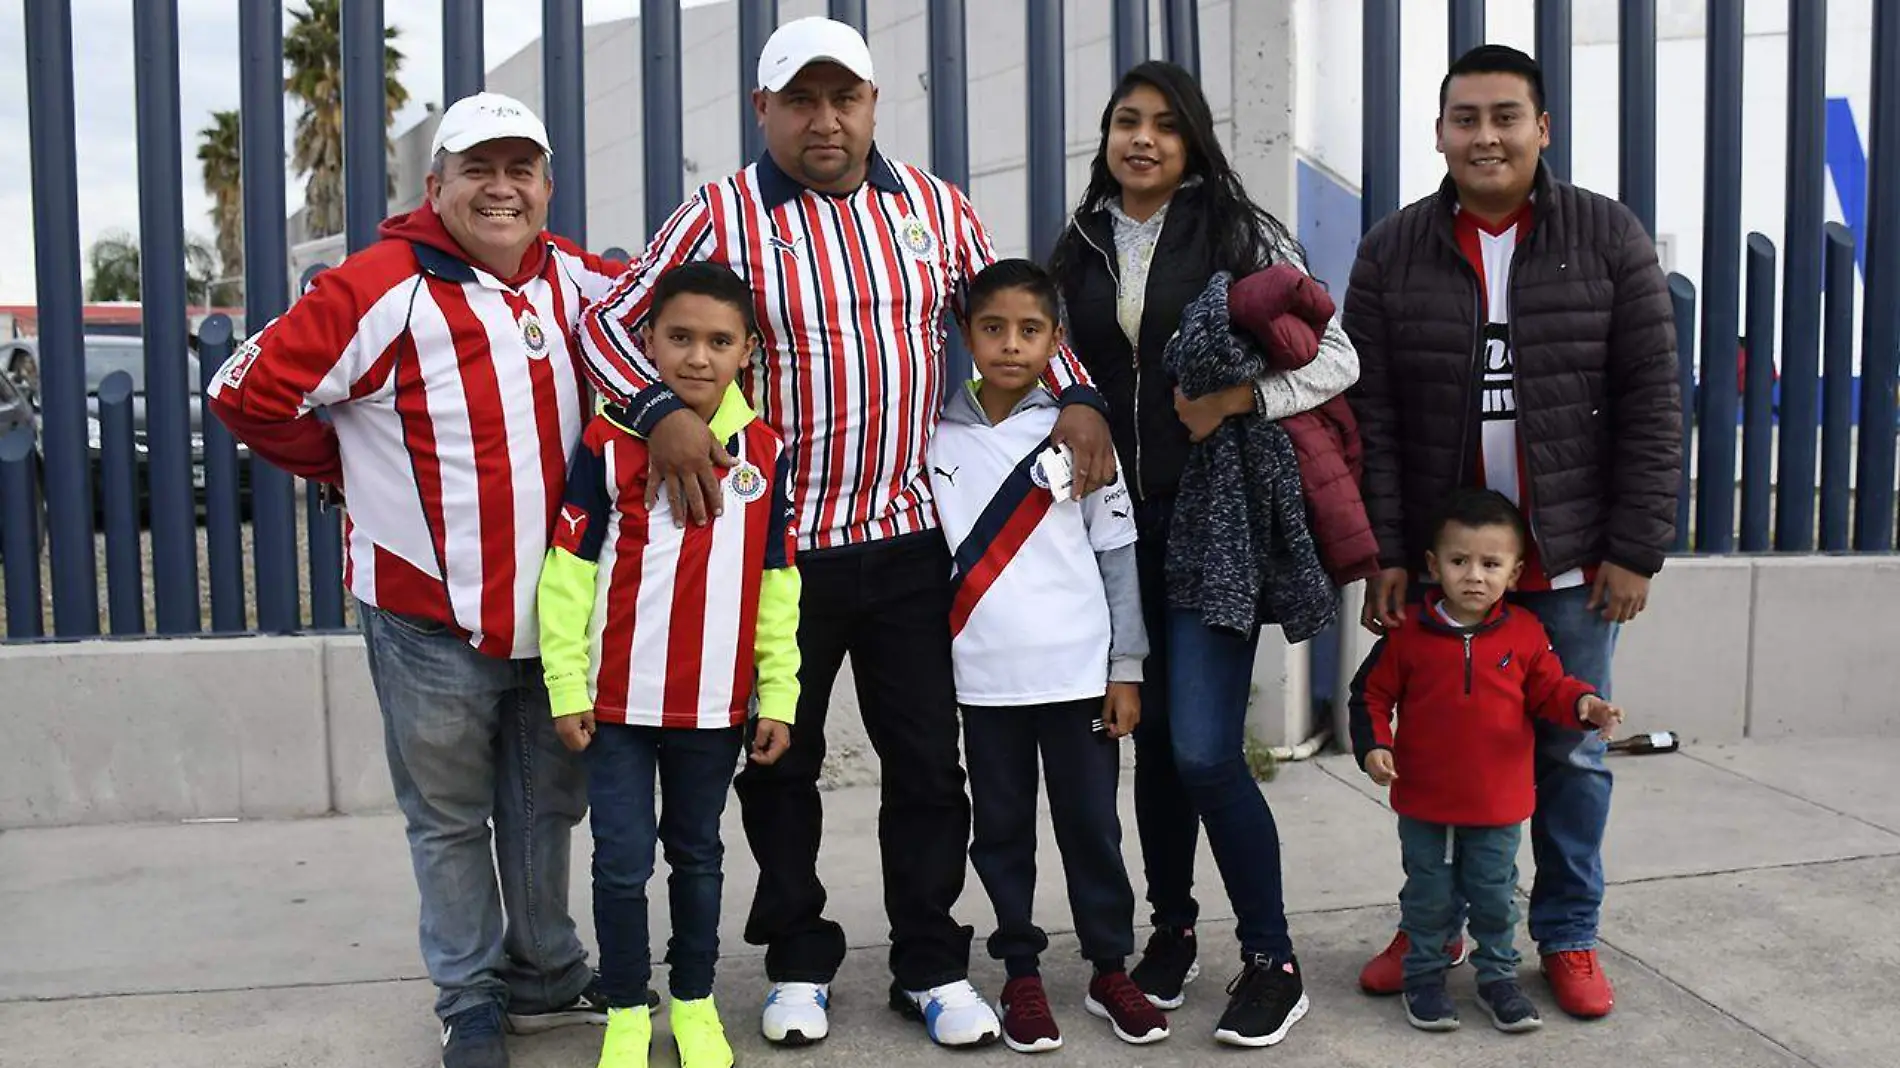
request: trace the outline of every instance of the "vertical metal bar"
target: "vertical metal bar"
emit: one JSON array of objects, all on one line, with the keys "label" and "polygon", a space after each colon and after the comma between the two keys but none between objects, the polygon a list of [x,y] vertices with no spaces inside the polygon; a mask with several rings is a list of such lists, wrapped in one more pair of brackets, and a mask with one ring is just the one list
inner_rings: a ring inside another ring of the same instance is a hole
[{"label": "vertical metal bar", "polygon": [[211,413],[208,400],[212,381],[232,350],[232,324],[228,317],[219,312],[206,318],[199,328],[198,356],[201,376],[201,418],[205,480],[205,521],[212,631],[227,633],[245,630],[244,584],[241,533],[241,476],[235,442],[227,429]]},{"label": "vertical metal bar", "polygon": [[382,0],[343,0],[340,14],[345,230],[348,250],[353,253],[376,242],[376,230],[388,211],[385,121],[384,25]]},{"label": "vertical metal bar", "polygon": [[1733,546],[1737,422],[1738,272],[1740,256],[1743,13],[1739,3],[1708,4],[1705,181],[1704,197],[1700,397],[1701,401],[1697,538],[1698,552],[1728,552]]},{"label": "vertical metal bar", "polygon": [[1789,0],[1789,51],[1787,196],[1780,375],[1781,397],[1777,417],[1780,431],[1774,547],[1780,551],[1808,552],[1814,544],[1817,397],[1820,365],[1821,290],[1824,242],[1826,4]]},{"label": "vertical metal bar", "polygon": [[1824,552],[1847,552],[1851,539],[1850,512],[1853,441],[1853,391],[1854,307],[1857,266],[1854,234],[1840,223],[1828,222],[1825,228],[1825,318],[1819,547]]},{"label": "vertical metal bar", "polygon": [[[188,371],[185,266],[179,88],[177,0],[150,0],[133,5],[141,267],[142,330],[144,342],[147,473],[151,503],[150,524],[157,632],[182,635],[200,630],[196,520],[190,434],[190,375]],[[142,603],[139,607],[139,630],[143,629]]]},{"label": "vertical metal bar", "polygon": [[1486,18],[1485,0],[1448,0],[1448,63],[1454,63],[1466,53],[1484,43]]},{"label": "vertical metal bar", "polygon": [[1536,57],[1542,69],[1545,93],[1545,109],[1551,115],[1550,147],[1544,150],[1543,157],[1556,177],[1568,181],[1571,172],[1572,76],[1571,36],[1572,32],[1570,0],[1537,0],[1535,7]]},{"label": "vertical metal bar", "polygon": [[1130,69],[1149,58],[1148,0],[1114,0],[1113,12],[1112,51],[1114,66],[1110,80],[1116,84]]},{"label": "vertical metal bar", "polygon": [[1653,236],[1655,232],[1657,147],[1656,136],[1656,21],[1655,0],[1621,0],[1619,11],[1619,67],[1620,81],[1619,114],[1619,196]]},{"label": "vertical metal bar", "polygon": [[1866,237],[1864,264],[1865,306],[1863,326],[1859,462],[1854,544],[1855,550],[1885,552],[1894,548],[1895,498],[1896,364],[1900,359],[1900,0],[1875,0]]},{"label": "vertical metal bar", "polygon": [[[288,285],[284,167],[285,143],[283,95],[283,6],[265,1],[239,4],[241,116],[241,152],[245,265],[246,330],[256,334],[288,307]],[[267,632],[284,632],[296,629],[300,614],[297,573],[294,501],[290,476],[266,462],[252,458],[252,511],[254,530],[254,561],[258,627]]]},{"label": "vertical metal bar", "polygon": [[1363,120],[1362,233],[1398,208],[1400,166],[1399,103],[1400,14],[1397,0],[1366,0],[1364,7],[1363,48]]},{"label": "vertical metal bar", "polygon": [[[937,176],[966,190],[969,182],[965,0],[933,0],[929,5],[929,73],[931,121],[931,169]],[[957,331],[952,330],[946,344],[946,363],[952,388],[972,377],[971,361]]]},{"label": "vertical metal bar", "polygon": [[755,161],[765,153],[765,141],[754,110],[751,93],[758,88],[757,70],[759,57],[766,41],[778,22],[777,0],[739,0],[738,91],[743,162]]},{"label": "vertical metal bar", "polygon": [[1198,80],[1200,75],[1199,52],[1198,0],[1163,0],[1164,38],[1168,60],[1185,69]]},{"label": "vertical metal bar", "polygon": [[1746,254],[1746,356],[1744,402],[1741,549],[1745,552],[1766,552],[1770,546],[1770,507],[1773,458],[1773,386],[1775,375],[1776,252],[1771,239],[1757,232],[1748,234]]},{"label": "vertical metal bar", "polygon": [[3,565],[8,639],[38,638],[43,635],[40,541],[39,461],[35,432],[31,425],[19,425],[0,438],[0,561]]},{"label": "vertical metal bar", "polygon": [[443,104],[445,108],[456,101],[483,90],[485,83],[484,32],[483,0],[443,0]]},{"label": "vertical metal bar", "polygon": [[678,0],[642,0],[641,31],[643,52],[642,85],[646,230],[649,236],[655,233],[683,199],[682,155],[683,147],[680,14]]},{"label": "vertical metal bar", "polygon": [[1668,277],[1677,339],[1679,374],[1680,418],[1683,434],[1674,552],[1688,552],[1691,546],[1692,510],[1694,495],[1692,444],[1695,436],[1696,402],[1695,350],[1696,346],[1696,287],[1685,275],[1673,272]]},{"label": "vertical metal bar", "polygon": [[[548,229],[586,248],[586,156],[584,110],[584,26],[581,0],[543,0],[543,54],[544,118],[556,161],[564,160],[549,211]],[[642,0],[643,27],[652,14],[653,0]],[[657,151],[650,139],[645,147],[649,160]],[[649,225],[657,228],[658,220],[649,220]],[[652,196],[649,173],[649,204]],[[643,36],[651,32],[643,28]]]},{"label": "vertical metal bar", "polygon": [[319,484],[307,483],[305,487],[305,510],[308,533],[308,572],[310,585],[311,625],[317,629],[339,629],[343,627],[342,541],[339,514],[326,505]]},{"label": "vertical metal bar", "polygon": [[[139,535],[139,467],[132,413],[133,382],[130,373],[120,369],[109,374],[98,388],[98,414],[101,442],[101,482],[107,574],[109,630],[114,635],[139,634],[145,632],[142,556]],[[158,503],[155,496],[152,501],[155,511]]]},{"label": "vertical metal bar", "polygon": [[96,560],[92,528],[93,497],[86,427],[86,389],[84,369],[70,0],[36,2],[25,5],[29,139],[28,165],[31,174],[42,409],[41,424],[53,588],[54,630],[61,638],[98,635]]},{"label": "vertical metal bar", "polygon": [[[868,38],[868,27],[865,0],[829,0],[827,8],[829,18],[850,25]],[[753,58],[756,63],[756,53]]]},{"label": "vertical metal bar", "polygon": [[1030,255],[1039,262],[1046,262],[1066,223],[1065,48],[1063,38],[1063,0],[1027,0],[1026,63],[1028,84],[1028,125],[1027,158],[1029,234]]}]

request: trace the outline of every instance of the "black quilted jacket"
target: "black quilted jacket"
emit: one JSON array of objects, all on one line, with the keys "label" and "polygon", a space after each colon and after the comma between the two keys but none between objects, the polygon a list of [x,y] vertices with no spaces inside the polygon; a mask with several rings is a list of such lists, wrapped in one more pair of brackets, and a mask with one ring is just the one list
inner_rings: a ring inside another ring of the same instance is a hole
[{"label": "black quilted jacket", "polygon": [[[1535,536],[1546,567],[1552,574],[1604,559],[1647,575],[1657,572],[1673,539],[1683,434],[1672,306],[1652,242],[1635,216],[1618,202],[1559,181],[1540,165],[1530,231],[1518,244],[1510,277],[1511,327],[1517,372],[1518,423]],[[1439,191],[1376,224],[1360,244],[1342,319],[1361,359],[1360,379],[1349,394],[1364,442],[1364,496],[1385,567],[1421,567],[1431,516],[1447,492],[1473,481],[1479,431],[1477,375],[1485,318],[1478,279],[1457,245],[1452,222],[1456,193],[1448,179]]]}]

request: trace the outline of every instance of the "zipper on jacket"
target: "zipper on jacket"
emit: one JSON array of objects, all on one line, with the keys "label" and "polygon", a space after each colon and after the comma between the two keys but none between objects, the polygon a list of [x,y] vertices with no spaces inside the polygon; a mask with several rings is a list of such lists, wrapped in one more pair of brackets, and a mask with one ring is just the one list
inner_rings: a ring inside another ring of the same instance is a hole
[{"label": "zipper on jacket", "polygon": [[[1141,383],[1141,369],[1139,355],[1139,328],[1136,339],[1131,339],[1131,363],[1134,379],[1133,395],[1134,445],[1134,476],[1130,481],[1136,500],[1145,500],[1142,476],[1141,451],[1142,426],[1140,413]],[[1122,280],[1114,257],[1104,250],[1094,241],[1087,228],[1078,223],[1075,228],[1085,241],[1103,258],[1111,276],[1116,285],[1118,304],[1121,297]]]},{"label": "zipper on jacket", "polygon": [[1464,693],[1469,696],[1473,691],[1473,634],[1468,632],[1462,635],[1464,659]]}]

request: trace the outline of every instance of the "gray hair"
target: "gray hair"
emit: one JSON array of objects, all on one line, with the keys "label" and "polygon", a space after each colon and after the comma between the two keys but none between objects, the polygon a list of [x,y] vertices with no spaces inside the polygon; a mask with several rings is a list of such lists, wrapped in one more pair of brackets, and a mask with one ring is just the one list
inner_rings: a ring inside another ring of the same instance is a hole
[{"label": "gray hair", "polygon": [[[446,158],[448,154],[446,150],[438,150],[432,158],[429,173],[439,181],[443,180],[445,174]],[[544,179],[552,181],[552,163],[551,154],[546,153],[542,155]]]}]

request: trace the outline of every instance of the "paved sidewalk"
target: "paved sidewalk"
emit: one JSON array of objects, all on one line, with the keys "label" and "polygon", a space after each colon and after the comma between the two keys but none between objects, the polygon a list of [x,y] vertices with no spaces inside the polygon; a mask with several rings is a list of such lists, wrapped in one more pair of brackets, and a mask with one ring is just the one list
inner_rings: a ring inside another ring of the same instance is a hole
[{"label": "paved sidewalk", "polygon": [[[1524,974],[1548,1021],[1540,1035],[1498,1035],[1469,1004],[1469,970],[1454,979],[1454,994],[1466,1000],[1466,1030],[1444,1037],[1409,1030],[1396,1003],[1361,996],[1353,980],[1360,962],[1390,935],[1400,875],[1390,813],[1348,759],[1333,757],[1288,767],[1267,787],[1285,843],[1288,905],[1314,1009],[1280,1048],[1257,1055],[1215,1047],[1210,1036],[1233,963],[1232,920],[1209,857],[1202,853],[1204,975],[1161,1046],[1122,1046],[1079,1007],[1085,970],[1067,933],[1056,937],[1046,974],[1068,1042],[1048,1063],[1108,1065],[1269,1063],[1290,1066],[1644,1066],[1900,1066],[1900,914],[1892,906],[1900,859],[1900,739],[1760,743],[1614,761],[1619,783],[1607,859],[1613,883],[1604,922],[1604,960],[1619,989],[1614,1016],[1588,1025],[1561,1016],[1535,973],[1534,955]],[[414,941],[415,901],[399,818],[382,816],[288,822],[21,830],[0,835],[0,1065],[11,1068],[90,1066],[423,1066],[437,1063],[437,1035]],[[728,888],[719,994],[742,1063],[773,1066],[950,1063],[885,1006],[885,944],[874,830],[875,789],[829,793],[825,877],[854,949],[836,987],[833,1038],[809,1051],[768,1051],[754,1030],[762,957],[738,935],[754,872],[732,809],[728,821]],[[517,1066],[591,1066],[599,1032],[577,1028],[513,1042]],[[1067,930],[1056,855],[1045,829],[1045,873],[1038,909],[1052,930]],[[992,917],[972,876],[959,915],[985,935]],[[575,848],[575,899],[590,946],[584,837]],[[979,958],[973,976],[991,997],[1001,983],[1000,965]],[[1018,1063],[1000,1047],[967,1056],[984,1064]],[[1123,785],[1131,867],[1140,874]],[[664,909],[654,910],[655,944],[665,939]],[[652,1063],[676,1063],[662,1038]]]}]

